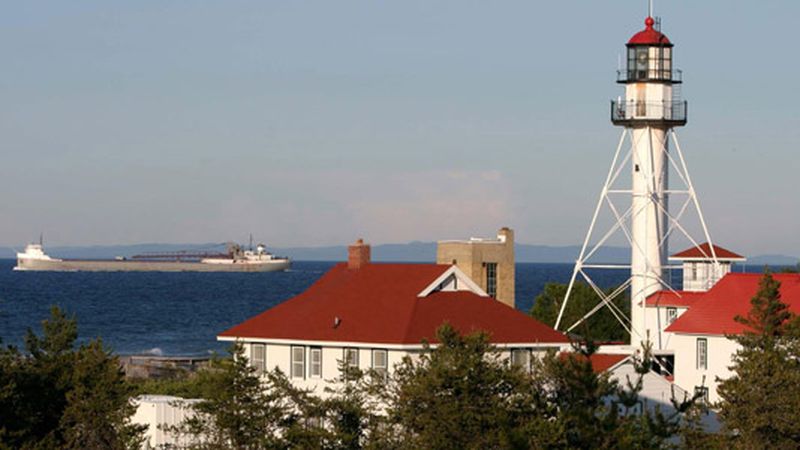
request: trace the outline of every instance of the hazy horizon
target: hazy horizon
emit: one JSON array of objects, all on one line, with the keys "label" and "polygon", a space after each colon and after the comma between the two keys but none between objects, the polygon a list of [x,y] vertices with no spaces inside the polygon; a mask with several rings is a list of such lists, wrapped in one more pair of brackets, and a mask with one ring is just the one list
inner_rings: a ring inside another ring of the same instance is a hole
[{"label": "hazy horizon", "polygon": [[[345,245],[360,236],[374,244],[491,236],[502,226],[514,227],[518,242],[558,247],[581,244],[621,130],[609,124],[608,101],[622,92],[614,80],[617,61],[631,35],[643,28],[647,2],[435,2],[378,3],[361,1],[268,3],[236,0],[220,3],[51,1],[10,3],[0,21],[0,45],[6,61],[0,80],[0,132],[4,136],[0,170],[0,242],[10,246],[38,239],[42,231],[49,246],[123,245],[136,243],[244,241],[250,234],[274,247]],[[796,148],[800,138],[800,92],[790,88],[800,73],[789,20],[800,12],[797,2],[714,2],[655,2],[664,30],[675,45],[675,65],[684,71],[683,95],[689,102],[689,125],[677,131],[714,241],[739,253],[800,255],[800,211],[791,181],[796,180]]]}]

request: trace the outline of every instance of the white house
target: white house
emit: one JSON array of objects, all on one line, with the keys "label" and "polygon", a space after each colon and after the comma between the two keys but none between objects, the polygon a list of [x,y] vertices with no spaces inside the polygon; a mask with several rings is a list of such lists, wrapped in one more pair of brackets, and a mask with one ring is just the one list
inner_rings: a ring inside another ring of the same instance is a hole
[{"label": "white house", "polygon": [[561,349],[569,343],[567,337],[527,315],[491,298],[456,266],[435,264],[394,264],[370,263],[370,247],[360,241],[349,248],[349,262],[338,264],[304,292],[220,334],[218,340],[242,342],[251,364],[263,372],[279,367],[297,386],[311,389],[319,395],[324,395],[324,387],[339,377],[340,362],[344,361],[363,370],[372,369],[389,372],[406,356],[418,355],[423,349],[423,340],[436,345],[436,329],[447,322],[460,332],[465,333],[481,330],[489,333],[491,342],[516,364],[529,365],[533,355],[551,348]]},{"label": "white house", "polygon": [[[731,267],[734,262],[744,261],[744,257],[718,246],[713,247],[719,264],[715,267],[708,243],[696,247],[674,255],[669,259],[683,261],[684,291],[660,291],[648,297],[646,311],[648,323],[657,323],[658,336],[651,336],[656,353],[665,364],[665,370],[673,375],[675,383],[688,392],[703,392],[711,404],[719,400],[717,389],[719,381],[731,375],[732,358],[739,345],[725,336],[740,334],[746,329],[734,319],[737,315],[746,316],[751,307],[750,301],[757,291],[762,274],[731,273]],[[800,274],[774,274],[775,278],[781,282],[781,298],[794,312],[800,312]]]},{"label": "white house", "polygon": [[[709,401],[714,402],[720,399],[717,393],[718,380],[727,378],[731,375],[729,367],[732,363],[732,357],[738,348],[736,343],[724,336],[740,334],[745,331],[745,326],[734,320],[736,316],[746,316],[751,308],[751,300],[758,291],[761,274],[730,273],[696,301],[690,308],[665,330],[670,336],[671,345],[675,350],[675,363],[674,374],[676,383],[686,390],[707,389]],[[792,311],[800,314],[800,274],[773,274],[774,278],[781,283],[781,301],[787,304]]]}]

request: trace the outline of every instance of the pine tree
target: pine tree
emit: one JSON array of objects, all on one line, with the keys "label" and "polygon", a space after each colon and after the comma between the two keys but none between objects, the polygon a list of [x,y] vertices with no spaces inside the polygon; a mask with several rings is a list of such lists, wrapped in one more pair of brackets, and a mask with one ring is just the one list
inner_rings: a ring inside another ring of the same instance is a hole
[{"label": "pine tree", "polygon": [[286,444],[282,438],[285,428],[295,422],[290,400],[279,387],[289,385],[280,372],[268,372],[263,379],[249,363],[245,356],[242,345],[237,343],[231,348],[232,358],[224,363],[217,377],[211,380],[216,384],[210,391],[209,396],[193,406],[194,414],[182,423],[168,430],[183,437],[185,441],[191,442],[189,448],[200,449],[226,449],[230,448],[252,450],[285,448]]},{"label": "pine tree", "polygon": [[498,351],[489,343],[487,334],[479,333],[463,336],[446,323],[437,332],[439,343],[436,347],[426,346],[422,355],[416,360],[408,357],[396,368],[389,385],[387,398],[389,422],[387,427],[391,432],[384,435],[384,447],[397,448],[455,449],[514,448],[522,439],[521,432],[531,410],[526,399],[529,393],[536,391],[528,388],[528,376],[524,371],[499,358]]},{"label": "pine tree", "polygon": [[54,306],[49,319],[42,322],[43,332],[41,336],[29,330],[25,339],[25,353],[11,346],[0,350],[0,447],[17,448],[105,448],[116,449],[138,447],[142,429],[130,424],[129,419],[134,411],[130,401],[129,388],[123,377],[118,360],[107,351],[99,340],[93,341],[76,350],[77,322]]},{"label": "pine tree", "polygon": [[736,317],[736,321],[747,327],[742,334],[727,337],[736,341],[741,347],[733,356],[732,376],[720,383],[718,390],[721,400],[719,406],[724,428],[731,437],[732,444],[737,448],[750,449],[765,448],[776,449],[800,447],[800,337],[798,319],[780,299],[780,283],[767,271],[760,281],[758,293],[751,299],[752,307],[747,317]]}]

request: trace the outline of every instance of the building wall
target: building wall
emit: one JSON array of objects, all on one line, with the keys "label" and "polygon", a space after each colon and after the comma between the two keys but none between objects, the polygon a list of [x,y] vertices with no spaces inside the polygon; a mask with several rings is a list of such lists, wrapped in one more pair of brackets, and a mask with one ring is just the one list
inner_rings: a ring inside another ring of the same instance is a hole
[{"label": "building wall", "polygon": [[[421,349],[388,349],[379,345],[338,346],[334,345],[311,345],[302,342],[297,345],[266,343],[266,370],[270,371],[276,368],[282,371],[295,386],[311,390],[317,396],[324,397],[328,395],[325,391],[325,387],[335,387],[335,383],[340,377],[340,362],[344,360],[344,348],[359,350],[359,369],[367,371],[373,368],[372,350],[387,350],[388,362],[388,372],[392,373],[396,365],[402,364],[403,357],[418,358],[422,351]],[[306,358],[303,377],[292,376],[291,367],[291,347],[302,347]],[[322,377],[312,377],[310,367],[310,350],[314,347],[322,348]],[[548,348],[562,349],[568,345],[557,345],[545,346],[532,344],[531,346],[521,346],[517,347],[531,350],[531,358],[540,357],[545,354]],[[249,358],[252,365],[253,344],[262,344],[257,342],[244,342],[245,356]],[[500,358],[509,359],[512,351],[508,348],[500,349]]]},{"label": "building wall", "polygon": [[[737,343],[722,336],[714,335],[696,335],[674,334],[669,338],[675,353],[675,383],[692,394],[696,386],[704,385],[709,388],[709,400],[713,403],[719,400],[717,389],[719,383],[717,379],[725,379],[731,376],[732,372],[728,369],[732,362],[732,358],[739,347]],[[697,368],[697,338],[705,338],[707,342],[707,369]]]},{"label": "building wall", "polygon": [[191,444],[195,443],[195,439],[188,436],[183,436],[170,432],[168,427],[177,426],[194,415],[192,406],[200,400],[185,399],[178,397],[159,395],[144,395],[133,399],[136,410],[131,420],[132,424],[146,425],[145,440],[142,446],[143,449],[156,448],[183,448]]},{"label": "building wall", "polygon": [[[668,415],[676,411],[672,402],[673,396],[678,402],[693,396],[693,391],[687,391],[675,383],[674,384],[661,375],[651,371],[644,375],[642,381],[642,389],[639,394],[640,398],[650,411],[655,411],[657,407],[663,414]],[[610,377],[618,382],[621,386],[625,386],[628,380],[635,381],[639,375],[631,362],[627,361],[610,371]],[[715,411],[709,411],[708,414],[702,414],[701,423],[705,430],[709,432],[717,432],[721,427]]]},{"label": "building wall", "polygon": [[713,263],[705,260],[699,261],[683,261],[683,289],[687,291],[703,292],[708,290],[728,273],[730,273],[732,266],[730,262],[721,262],[716,269]]},{"label": "building wall", "polygon": [[514,231],[508,228],[502,228],[498,233],[498,239],[451,241],[440,241],[437,246],[437,264],[454,264],[484,290],[488,292],[486,263],[497,263],[497,288],[496,299],[511,307],[515,307],[515,270],[514,247]]},{"label": "building wall", "polygon": [[[668,350],[673,348],[671,341],[672,333],[667,333],[663,330],[671,324],[668,320],[668,310],[669,306],[648,306],[645,311],[647,327],[651,330],[658,330],[657,335],[651,335],[650,339],[653,344],[654,350]],[[689,309],[685,307],[674,307],[676,311],[676,319]]]}]

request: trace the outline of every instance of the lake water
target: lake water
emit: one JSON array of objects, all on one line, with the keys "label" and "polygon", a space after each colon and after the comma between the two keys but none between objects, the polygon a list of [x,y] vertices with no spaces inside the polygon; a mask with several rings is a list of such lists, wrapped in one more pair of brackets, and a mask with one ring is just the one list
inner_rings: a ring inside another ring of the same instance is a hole
[{"label": "lake water", "polygon": [[[336,263],[332,262],[295,262],[289,272],[248,273],[72,272],[13,272],[14,260],[0,260],[0,338],[4,344],[20,345],[28,327],[40,332],[40,321],[48,317],[50,305],[57,305],[78,319],[79,339],[87,340],[98,336],[118,354],[153,353],[167,355],[202,355],[214,351],[224,351],[228,344],[215,341],[215,336],[230,327],[302,292]],[[516,266],[516,303],[519,310],[527,312],[547,282],[567,283],[572,272],[571,264],[522,264]],[[607,271],[594,277],[603,288],[616,285],[626,280],[625,271]]]}]

